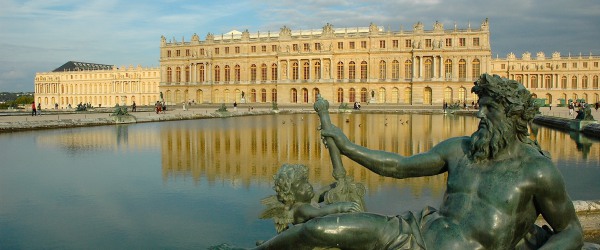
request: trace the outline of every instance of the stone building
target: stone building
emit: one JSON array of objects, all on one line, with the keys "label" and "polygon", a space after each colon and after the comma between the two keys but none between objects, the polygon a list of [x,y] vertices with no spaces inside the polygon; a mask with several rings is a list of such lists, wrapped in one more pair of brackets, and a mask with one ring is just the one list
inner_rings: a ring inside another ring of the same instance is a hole
[{"label": "stone building", "polygon": [[318,92],[333,103],[350,103],[357,102],[409,104],[440,104],[446,101],[473,101],[475,96],[469,93],[473,82],[481,73],[491,71],[491,52],[488,20],[484,20],[479,28],[458,29],[456,25],[451,29],[445,29],[442,23],[436,22],[431,30],[426,30],[420,21],[409,30],[392,31],[372,24],[364,28],[335,28],[330,23],[318,30],[302,30],[294,31],[284,26],[276,33],[254,33],[233,31],[219,36],[209,33],[202,42],[195,33],[190,42],[162,39],[160,49],[160,90],[165,93],[167,103],[177,103],[191,99],[199,103],[231,103],[235,102],[266,103],[272,102],[285,103],[313,103]]},{"label": "stone building", "polygon": [[457,24],[448,29],[438,21],[429,30],[419,21],[408,31],[402,27],[397,31],[372,24],[368,27],[348,28],[335,28],[330,23],[316,30],[292,30],[284,25],[278,32],[259,32],[255,33],[234,31],[219,35],[208,33],[204,40],[194,33],[190,41],[161,38],[159,68],[125,67],[75,62],[69,62],[52,72],[35,74],[35,99],[45,108],[56,103],[62,108],[81,103],[89,103],[96,106],[130,105],[134,100],[139,105],[153,105],[163,95],[166,104],[179,104],[185,101],[200,103],[263,103],[298,104],[314,102],[317,94],[321,94],[332,103],[371,103],[425,105],[440,105],[444,103],[472,103],[478,98],[469,91],[481,73],[492,73],[522,82],[538,98],[546,99],[547,104],[580,99],[593,103],[600,101],[598,84],[600,57],[591,55],[563,56],[555,51],[550,58],[540,51],[534,59],[529,52],[518,58],[511,52],[506,58],[492,58],[489,24],[487,18],[477,27],[458,28]]},{"label": "stone building", "polygon": [[35,93],[34,98],[37,103],[41,103],[43,109],[51,109],[57,107],[61,109],[70,107],[74,108],[80,103],[84,104],[88,103],[95,107],[112,107],[116,105],[130,105],[135,101],[137,105],[153,105],[159,98],[159,68],[144,68],[140,66],[135,67],[131,66],[127,67],[123,66],[119,68],[110,65],[70,61],[51,72],[36,73],[35,80]]},{"label": "stone building", "polygon": [[528,51],[518,58],[511,52],[506,58],[498,59],[494,59],[492,65],[492,73],[518,81],[522,83],[538,98],[545,99],[546,104],[558,105],[563,104],[569,100],[578,100],[583,99],[589,103],[595,103],[600,102],[600,91],[599,87],[600,67],[600,56],[584,55],[581,54],[576,56],[571,55],[565,56],[561,56],[559,52],[554,52],[551,57],[547,57],[543,52],[538,52],[534,59]]}]

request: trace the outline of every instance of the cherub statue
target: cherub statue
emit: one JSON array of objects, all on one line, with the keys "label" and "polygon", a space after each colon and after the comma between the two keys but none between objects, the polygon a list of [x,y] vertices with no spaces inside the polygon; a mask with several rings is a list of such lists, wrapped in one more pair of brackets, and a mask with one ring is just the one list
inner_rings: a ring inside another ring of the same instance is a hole
[{"label": "cherub statue", "polygon": [[339,213],[358,212],[362,211],[362,204],[355,202],[334,202],[327,204],[319,204],[334,186],[332,185],[326,187],[320,192],[319,196],[315,196],[313,187],[308,180],[308,169],[306,166],[297,164],[284,164],[273,177],[275,182],[273,189],[276,191],[276,195],[269,196],[260,201],[267,206],[259,218],[264,219],[273,218],[277,232],[280,233],[288,229],[289,224],[296,224],[303,223],[315,217],[321,217],[326,215]]}]

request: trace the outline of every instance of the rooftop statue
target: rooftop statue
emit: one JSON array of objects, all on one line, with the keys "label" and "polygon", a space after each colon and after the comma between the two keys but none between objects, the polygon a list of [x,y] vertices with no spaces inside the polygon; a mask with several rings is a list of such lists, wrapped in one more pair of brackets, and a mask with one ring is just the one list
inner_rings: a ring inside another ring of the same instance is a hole
[{"label": "rooftop statue", "polygon": [[[470,136],[451,138],[441,142],[428,151],[410,156],[403,156],[396,153],[368,149],[352,142],[336,126],[326,126],[322,116],[321,134],[330,150],[333,159],[332,148],[379,175],[399,179],[448,173],[445,196],[438,210],[428,207],[419,212],[408,212],[394,217],[364,212],[331,214],[294,225],[271,239],[257,246],[258,249],[308,249],[332,247],[342,249],[553,249],[582,249],[582,230],[571,201],[566,191],[562,176],[551,160],[535,141],[528,137],[528,123],[533,119],[537,109],[529,91],[520,83],[493,75],[483,74],[472,89],[479,97],[479,110],[476,116],[481,119],[478,130]],[[533,224],[540,214],[550,224],[542,228]],[[319,97],[314,108],[318,111],[325,101]]]}]

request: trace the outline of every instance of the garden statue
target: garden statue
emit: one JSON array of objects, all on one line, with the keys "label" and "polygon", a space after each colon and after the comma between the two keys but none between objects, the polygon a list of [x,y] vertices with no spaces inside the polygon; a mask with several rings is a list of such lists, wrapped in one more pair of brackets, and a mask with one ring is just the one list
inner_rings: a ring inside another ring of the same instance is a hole
[{"label": "garden statue", "polygon": [[[493,75],[483,74],[475,83],[471,91],[478,95],[480,108],[476,116],[481,119],[478,130],[470,136],[451,138],[441,142],[426,152],[410,156],[403,156],[396,153],[369,149],[351,142],[340,129],[330,124],[329,117],[319,112],[328,103],[319,97],[314,106],[321,118],[321,132],[333,162],[339,161],[337,155],[344,155],[380,175],[399,179],[448,173],[446,192],[438,210],[428,207],[417,213],[408,212],[398,216],[390,216],[361,212],[331,214],[294,225],[271,239],[258,245],[256,249],[309,249],[320,248],[357,249],[536,249],[582,249],[582,230],[571,201],[566,191],[562,176],[549,157],[528,135],[528,125],[538,110],[528,90],[520,83]],[[341,166],[334,163],[334,177],[340,178],[346,174]],[[542,228],[533,224],[540,214],[550,224]]]},{"label": "garden statue", "polygon": [[591,108],[589,104],[584,103],[581,108],[577,111],[577,115],[575,119],[577,120],[594,121],[594,119],[591,113]]},{"label": "garden statue", "polygon": [[287,229],[290,224],[296,224],[303,223],[315,217],[321,217],[330,214],[346,212],[357,212],[362,211],[362,200],[357,202],[351,201],[337,201],[335,202],[327,201],[326,205],[318,205],[323,202],[329,191],[336,187],[332,185],[328,186],[317,195],[316,197],[312,186],[308,181],[308,168],[303,165],[284,164],[274,176],[275,183],[274,188],[276,195],[269,196],[260,202],[268,207],[261,215],[262,219],[273,218],[277,232],[280,233]]}]

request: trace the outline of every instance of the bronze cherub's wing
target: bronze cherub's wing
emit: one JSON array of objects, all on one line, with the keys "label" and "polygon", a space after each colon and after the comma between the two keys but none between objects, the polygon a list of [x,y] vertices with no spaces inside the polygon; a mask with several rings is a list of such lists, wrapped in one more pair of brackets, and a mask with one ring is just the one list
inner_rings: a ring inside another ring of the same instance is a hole
[{"label": "bronze cherub's wing", "polygon": [[293,218],[288,208],[282,203],[277,199],[276,195],[271,195],[261,200],[261,203],[268,207],[261,213],[260,218],[263,219],[268,219],[272,218],[275,224],[275,227],[278,233],[280,233],[287,229],[289,224],[293,222]]}]

